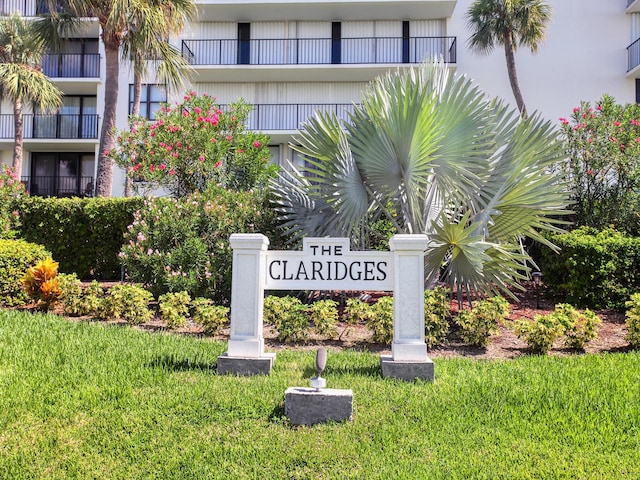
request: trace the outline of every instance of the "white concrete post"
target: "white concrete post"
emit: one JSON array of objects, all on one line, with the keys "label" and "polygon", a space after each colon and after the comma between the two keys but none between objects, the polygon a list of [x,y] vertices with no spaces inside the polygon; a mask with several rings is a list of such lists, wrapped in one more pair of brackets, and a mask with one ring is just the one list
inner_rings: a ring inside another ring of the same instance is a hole
[{"label": "white concrete post", "polygon": [[392,361],[397,362],[424,362],[427,357],[427,349],[425,341],[424,310],[424,252],[427,248],[429,241],[427,235],[395,235],[390,239],[389,246],[394,255],[394,337],[392,345]]},{"label": "white concrete post", "polygon": [[231,234],[230,239],[230,244],[233,250],[233,255],[231,301],[231,328],[227,357],[256,358],[264,357],[263,318],[264,292],[264,280],[262,276],[262,262],[263,252],[267,250],[269,243],[268,238],[261,234]]}]

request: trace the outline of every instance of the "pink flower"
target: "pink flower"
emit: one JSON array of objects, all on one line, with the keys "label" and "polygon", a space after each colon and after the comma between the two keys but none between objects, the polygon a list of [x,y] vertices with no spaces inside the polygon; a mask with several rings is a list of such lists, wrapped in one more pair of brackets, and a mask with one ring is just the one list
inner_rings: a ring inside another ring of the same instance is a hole
[{"label": "pink flower", "polygon": [[225,135],[225,139],[228,141],[231,141],[233,137],[231,135],[227,135],[226,137]]},{"label": "pink flower", "polygon": [[217,139],[216,138],[212,138],[211,141],[213,143],[217,143]]},{"label": "pink flower", "polygon": [[155,165],[153,164],[151,164],[149,168],[150,172],[154,172],[155,170]]},{"label": "pink flower", "polygon": [[159,165],[159,169],[161,170],[165,170],[166,169],[166,165],[163,163]]},{"label": "pink flower", "polygon": [[204,162],[205,161],[205,157],[202,155],[200,155],[199,158],[200,162]]},{"label": "pink flower", "polygon": [[256,140],[253,144],[255,148],[260,148],[261,144],[261,142],[257,141]]},{"label": "pink flower", "polygon": [[203,111],[198,107],[195,107],[194,109],[195,113],[199,114]]},{"label": "pink flower", "polygon": [[168,171],[169,175],[175,175],[176,171],[173,169],[171,169]]},{"label": "pink flower", "polygon": [[602,109],[602,106],[600,105],[599,105],[595,108],[599,111],[603,110]]},{"label": "pink flower", "polygon": [[559,120],[563,125],[565,125],[569,123],[567,119],[563,117],[560,117]]},{"label": "pink flower", "polygon": [[215,168],[220,168],[221,164],[222,163],[218,161],[217,163],[216,161]]}]

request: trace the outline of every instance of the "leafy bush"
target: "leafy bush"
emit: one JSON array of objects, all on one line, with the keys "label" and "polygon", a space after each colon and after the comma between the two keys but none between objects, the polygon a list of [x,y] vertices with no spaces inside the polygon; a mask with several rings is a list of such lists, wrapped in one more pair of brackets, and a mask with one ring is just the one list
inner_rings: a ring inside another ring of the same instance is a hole
[{"label": "leafy bush", "polygon": [[307,307],[297,298],[289,296],[282,297],[272,296],[267,296],[264,301],[264,322],[274,326],[278,331],[278,339],[284,343],[303,341],[307,339],[307,329],[309,325],[307,314]]},{"label": "leafy bush", "polygon": [[53,261],[50,257],[39,262],[34,266],[29,268],[22,279],[22,284],[30,298],[37,302],[42,302],[44,310],[50,310],[51,306],[60,298],[62,294],[57,277],[58,273],[58,263]]},{"label": "leafy bush", "polygon": [[596,327],[602,323],[601,319],[593,312],[587,309],[582,313],[576,310],[572,305],[566,304],[557,304],[554,312],[560,324],[563,326],[565,338],[565,345],[570,348],[582,349],[588,342],[597,338],[597,332]]},{"label": "leafy bush", "polygon": [[233,192],[213,187],[204,192],[180,199],[164,198],[148,199],[136,214],[127,232],[120,256],[130,281],[143,284],[156,296],[169,292],[185,291],[192,297],[212,298],[217,305],[228,305],[230,300],[232,257],[229,238],[232,233],[244,233],[261,232],[272,236],[271,240],[277,242],[277,234],[275,226],[276,213],[270,209],[264,191],[254,192]]},{"label": "leafy bush", "polygon": [[461,329],[460,333],[464,341],[472,346],[485,347],[488,345],[490,336],[498,334],[498,322],[504,319],[509,312],[509,302],[499,295],[489,299],[480,301],[470,310],[461,310],[458,315],[456,322]]},{"label": "leafy bush", "polygon": [[449,303],[449,296],[450,290],[445,287],[438,286],[431,290],[426,290],[424,294],[425,326],[425,341],[428,347],[431,348],[436,345],[443,343],[446,338],[449,331],[449,323],[447,318],[450,310]]},{"label": "leafy bush", "polygon": [[24,197],[20,203],[19,208],[21,225],[19,235],[28,241],[41,243],[51,252],[60,265],[60,271],[66,273],[75,273],[79,278],[120,279],[121,270],[118,254],[124,242],[123,237],[128,225],[132,223],[134,214],[142,205],[143,199],[139,197],[129,198],[58,198]]},{"label": "leafy bush", "polygon": [[599,231],[584,227],[569,233],[554,235],[550,239],[561,249],[559,253],[552,252],[548,249],[541,250],[542,257],[538,262],[542,269],[545,285],[568,302],[580,308],[601,309],[607,308],[622,310],[629,296],[640,289],[640,238],[634,238],[610,229]]},{"label": "leafy bush", "polygon": [[5,239],[14,238],[19,224],[19,219],[18,206],[21,198],[26,194],[24,186],[20,181],[19,177],[13,169],[3,164],[0,171],[0,239]]},{"label": "leafy bush", "polygon": [[338,303],[333,300],[326,299],[317,301],[309,305],[307,309],[308,315],[310,320],[313,324],[315,330],[318,335],[334,338],[337,334],[338,312]]},{"label": "leafy bush", "polygon": [[215,305],[212,300],[200,297],[192,301],[193,315],[193,321],[203,326],[206,334],[213,335],[215,334],[227,323],[230,309],[224,306]]},{"label": "leafy bush", "polygon": [[372,338],[373,342],[386,344],[390,344],[393,339],[393,321],[394,317],[393,302],[393,297],[389,296],[386,296],[379,298],[377,302],[371,306],[371,316],[368,321],[368,326],[373,332]]},{"label": "leafy bush", "polygon": [[514,322],[514,331],[517,337],[523,340],[531,351],[539,353],[546,353],[557,339],[563,334],[564,330],[563,326],[559,321],[557,315],[552,313],[544,315],[535,315],[533,321],[523,318],[519,319]]},{"label": "leafy bush", "polygon": [[22,240],[0,239],[0,305],[13,306],[26,304],[29,300],[29,296],[22,286],[21,281],[28,268],[45,259],[51,257],[51,253],[46,250],[43,246]]},{"label": "leafy bush", "polygon": [[631,295],[630,300],[626,304],[627,310],[625,315],[626,319],[625,324],[627,332],[625,338],[633,348],[640,348],[640,293],[635,293]]},{"label": "leafy bush", "polygon": [[152,294],[143,288],[135,285],[119,284],[110,288],[99,309],[98,314],[99,318],[107,319],[111,318],[122,319],[133,325],[138,325],[148,321],[152,318],[153,313],[149,308],[149,302],[153,300]]},{"label": "leafy bush", "polygon": [[190,310],[189,305],[191,301],[191,298],[188,293],[183,291],[183,292],[166,293],[159,297],[159,309],[161,318],[165,321],[168,327],[173,328],[181,327],[186,325]]}]

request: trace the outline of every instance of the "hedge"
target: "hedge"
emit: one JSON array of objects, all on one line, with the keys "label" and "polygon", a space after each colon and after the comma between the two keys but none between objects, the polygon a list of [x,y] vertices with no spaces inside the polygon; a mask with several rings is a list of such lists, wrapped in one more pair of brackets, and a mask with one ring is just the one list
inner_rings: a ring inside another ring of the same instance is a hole
[{"label": "hedge", "polygon": [[59,262],[59,270],[64,273],[76,273],[80,278],[119,279],[121,270],[118,254],[123,243],[124,233],[133,219],[134,213],[143,205],[144,199],[140,197],[123,198],[47,198],[30,196],[23,199],[20,205],[21,226],[18,235],[25,240],[43,245],[53,254],[53,258]]},{"label": "hedge", "polygon": [[4,239],[0,239],[0,305],[9,306],[23,305],[29,301],[29,297],[22,286],[21,281],[28,268],[32,267],[40,261],[50,257],[51,253],[46,250],[43,246],[27,242],[23,240]]},{"label": "hedge", "polygon": [[543,274],[544,284],[554,292],[563,297],[563,301],[584,308],[601,309],[605,308],[623,310],[632,293],[640,292],[640,238],[627,236],[611,229],[600,231],[586,227],[582,227],[571,232],[550,237],[552,242],[561,248],[560,254],[556,254],[548,249],[542,249],[539,263]]}]

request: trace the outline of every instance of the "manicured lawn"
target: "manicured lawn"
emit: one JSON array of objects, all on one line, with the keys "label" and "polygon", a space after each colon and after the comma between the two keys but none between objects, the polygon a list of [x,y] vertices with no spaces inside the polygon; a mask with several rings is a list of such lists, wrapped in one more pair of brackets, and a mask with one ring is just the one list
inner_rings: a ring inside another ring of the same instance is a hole
[{"label": "manicured lawn", "polygon": [[74,323],[54,316],[0,311],[0,478],[125,478],[230,478],[382,478],[386,479],[419,478],[640,478],[640,354],[634,353],[574,356],[565,358],[535,356],[492,362],[463,359],[436,360],[436,382],[404,383],[380,378],[377,355],[355,352],[329,353],[326,375],[329,387],[354,389],[354,422],[297,428],[288,425],[283,413],[284,392],[288,386],[306,385],[313,372],[314,352],[280,352],[271,376],[246,378],[218,377],[215,368],[216,359],[225,349],[225,343],[147,332],[95,323]]}]

